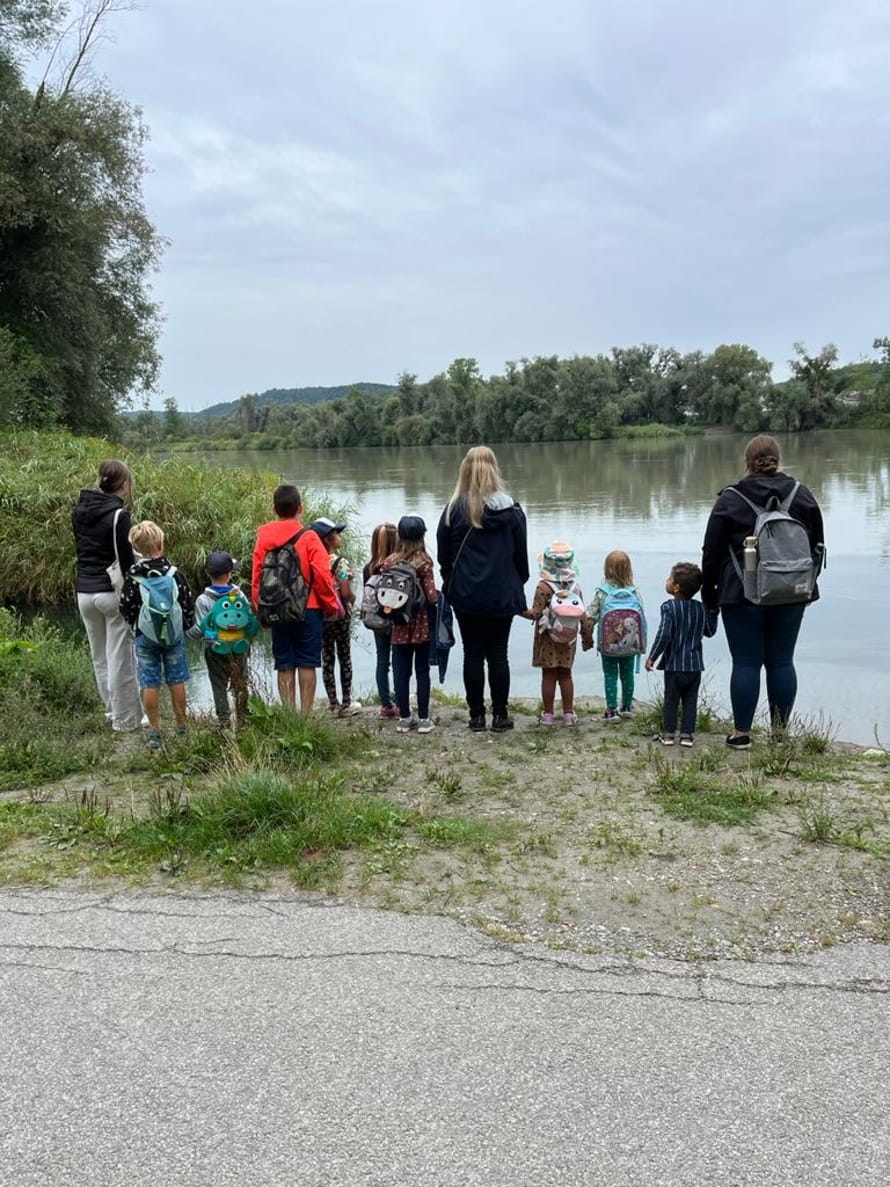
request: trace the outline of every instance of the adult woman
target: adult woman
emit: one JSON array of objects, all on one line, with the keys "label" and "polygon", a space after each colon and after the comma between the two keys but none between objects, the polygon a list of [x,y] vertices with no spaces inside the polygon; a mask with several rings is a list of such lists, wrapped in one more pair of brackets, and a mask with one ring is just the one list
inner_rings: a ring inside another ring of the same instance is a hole
[{"label": "adult woman", "polygon": [[71,513],[77,554],[76,590],[78,609],[86,629],[98,691],[113,730],[123,733],[137,729],[141,723],[142,712],[137,685],[132,635],[119,610],[119,588],[115,590],[108,569],[117,560],[124,575],[135,561],[128,537],[131,522],[123,501],[132,494],[131,472],[123,462],[111,459],[101,462],[98,475],[98,490],[83,489]]},{"label": "adult woman", "polygon": [[[741,564],[745,537],[752,534],[757,516],[742,495],[761,508],[773,497],[783,501],[795,487],[795,480],[779,470],[780,450],[774,438],[760,434],[749,441],[745,451],[746,477],[720,492],[711,513],[704,537],[702,567],[703,582],[701,594],[705,606],[721,610],[732,662],[730,693],[734,726],[725,743],[735,749],[748,749],[751,744],[750,732],[760,692],[760,669],[765,667],[767,697],[773,730],[782,730],[788,723],[798,688],[793,656],[806,602],[781,605],[756,605],[746,599],[733,557]],[[790,513],[805,526],[814,559],[824,552],[822,513],[812,493],[801,484],[790,506]],[[815,587],[809,601],[815,601],[819,595]]]},{"label": "adult woman", "polygon": [[440,518],[437,533],[437,549],[443,587],[457,617],[463,648],[463,675],[472,731],[485,730],[485,669],[487,664],[492,712],[492,730],[503,731],[514,728],[507,712],[510,681],[508,643],[513,617],[526,611],[523,587],[529,576],[526,521],[521,506],[505,491],[495,454],[486,446],[471,447],[462,462],[456,487]]}]

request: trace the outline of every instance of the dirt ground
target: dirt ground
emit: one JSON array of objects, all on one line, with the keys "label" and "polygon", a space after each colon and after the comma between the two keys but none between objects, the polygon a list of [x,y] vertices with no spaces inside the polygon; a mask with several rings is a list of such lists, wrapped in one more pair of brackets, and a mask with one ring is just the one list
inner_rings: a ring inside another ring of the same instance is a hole
[{"label": "dirt ground", "polygon": [[[341,877],[325,893],[340,900],[410,912],[445,914],[498,938],[587,952],[698,958],[744,958],[765,953],[801,952],[855,940],[890,942],[890,754],[832,742],[823,754],[824,739],[797,737],[785,748],[758,741],[750,752],[728,752],[722,731],[698,735],[693,749],[663,748],[653,738],[653,716],[606,724],[596,701],[580,704],[578,726],[540,727],[532,704],[516,705],[513,732],[471,734],[463,707],[443,703],[434,707],[435,730],[429,735],[399,734],[372,709],[334,726],[367,739],[358,756],[337,764],[348,790],[386,797],[425,816],[484,826],[482,841],[441,846],[412,839],[345,855]],[[67,780],[36,792],[4,793],[3,798],[75,798],[87,786],[112,800],[116,812],[139,811],[139,781],[130,774],[114,784],[102,776]],[[675,814],[699,798],[717,816],[724,801],[752,795],[762,804],[747,823],[696,823]],[[250,890],[301,895],[284,873],[251,882]],[[203,888],[186,879],[175,882],[180,891]],[[151,885],[171,886],[159,871]]]},{"label": "dirt ground", "polygon": [[[835,743],[811,760],[792,756],[806,747],[801,741],[788,746],[787,769],[773,775],[770,768],[784,764],[765,742],[745,753],[727,751],[723,732],[698,736],[693,749],[665,748],[653,740],[652,722],[625,720],[617,725],[603,723],[599,704],[582,705],[579,726],[540,727],[530,705],[517,710],[511,734],[470,733],[463,708],[440,707],[437,728],[430,736],[394,735],[391,723],[372,723],[369,750],[347,770],[354,790],[378,790],[422,811],[451,812],[503,828],[503,839],[488,852],[466,858],[450,852],[394,853],[374,867],[361,860],[348,865],[340,893],[345,897],[402,910],[445,913],[503,938],[583,951],[697,957],[744,957],[765,952],[798,952],[854,940],[890,941],[890,755]],[[720,788],[751,788],[770,802],[750,824],[701,826],[666,813],[661,788],[679,772],[695,793],[720,800]],[[816,831],[832,835],[828,843],[805,839]]]}]

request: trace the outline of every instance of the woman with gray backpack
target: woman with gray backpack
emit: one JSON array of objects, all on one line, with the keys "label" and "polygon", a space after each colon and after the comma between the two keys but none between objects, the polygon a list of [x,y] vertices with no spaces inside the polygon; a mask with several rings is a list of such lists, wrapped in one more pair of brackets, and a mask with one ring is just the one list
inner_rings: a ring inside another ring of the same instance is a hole
[{"label": "woman with gray backpack", "polygon": [[730,693],[734,727],[725,742],[731,749],[744,750],[751,747],[751,731],[759,697],[761,668],[765,668],[767,697],[773,736],[781,736],[789,721],[798,689],[794,653],[805,607],[820,597],[816,581],[824,561],[825,551],[822,513],[812,491],[779,469],[780,451],[775,439],[761,434],[749,441],[745,451],[746,474],[739,482],[720,491],[709,518],[703,543],[701,599],[707,608],[721,611],[732,662]]}]

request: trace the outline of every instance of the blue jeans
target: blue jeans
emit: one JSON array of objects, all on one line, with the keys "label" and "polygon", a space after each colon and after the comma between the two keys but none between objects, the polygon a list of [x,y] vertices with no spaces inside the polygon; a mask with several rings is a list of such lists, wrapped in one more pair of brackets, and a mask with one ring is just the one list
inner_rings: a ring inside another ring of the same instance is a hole
[{"label": "blue jeans", "polygon": [[374,637],[376,652],[376,660],[375,677],[377,690],[382,708],[391,708],[393,701],[393,696],[390,690],[391,636],[389,632],[375,632]]},{"label": "blue jeans", "polygon": [[766,607],[742,603],[721,606],[721,614],[732,661],[730,693],[734,724],[737,730],[747,733],[752,726],[760,693],[760,671],[765,667],[767,696],[771,725],[784,727],[790,718],[797,691],[797,677],[793,662],[794,651],[806,603]]},{"label": "blue jeans", "polygon": [[420,644],[394,644],[391,649],[393,673],[397,703],[401,718],[406,719],[410,718],[410,681],[413,667],[416,675],[417,685],[417,711],[419,719],[429,718],[430,689],[431,685],[429,660],[430,652],[429,642]]}]

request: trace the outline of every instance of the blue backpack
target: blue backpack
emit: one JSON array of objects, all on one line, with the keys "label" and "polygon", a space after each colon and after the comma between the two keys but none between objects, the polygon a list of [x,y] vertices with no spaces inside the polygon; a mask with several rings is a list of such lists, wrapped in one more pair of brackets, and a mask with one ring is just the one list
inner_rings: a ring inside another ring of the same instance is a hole
[{"label": "blue backpack", "polygon": [[183,614],[179,599],[179,587],[175,579],[176,569],[172,564],[165,574],[150,570],[145,576],[132,575],[140,588],[142,602],[137,621],[137,628],[146,638],[162,647],[169,647],[179,642],[184,636]]},{"label": "blue backpack", "polygon": [[647,643],[647,626],[641,598],[635,587],[615,589],[603,584],[597,587],[605,596],[601,606],[597,630],[597,648],[602,655],[616,659],[645,654]]}]

